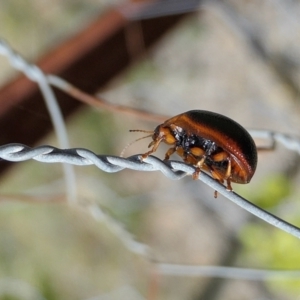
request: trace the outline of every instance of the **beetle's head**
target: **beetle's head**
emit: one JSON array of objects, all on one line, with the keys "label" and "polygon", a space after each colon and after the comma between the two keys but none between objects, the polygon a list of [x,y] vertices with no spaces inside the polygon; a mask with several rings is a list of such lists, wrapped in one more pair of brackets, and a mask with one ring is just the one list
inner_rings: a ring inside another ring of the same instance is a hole
[{"label": "beetle's head", "polygon": [[[153,142],[158,142],[156,141],[161,140],[168,144],[172,145],[173,144],[176,142],[176,137],[175,137],[173,132],[169,126],[158,125],[155,129],[152,136]],[[152,143],[148,146],[150,146],[154,143]]]}]

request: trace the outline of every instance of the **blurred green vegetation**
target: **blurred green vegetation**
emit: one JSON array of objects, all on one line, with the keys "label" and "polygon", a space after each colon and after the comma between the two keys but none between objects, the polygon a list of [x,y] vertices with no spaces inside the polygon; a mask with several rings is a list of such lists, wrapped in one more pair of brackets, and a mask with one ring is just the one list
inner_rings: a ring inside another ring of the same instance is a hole
[{"label": "blurred green vegetation", "polygon": [[258,206],[264,209],[269,209],[274,207],[280,204],[287,196],[291,195],[292,189],[292,182],[283,174],[272,174],[263,179],[256,185],[254,190],[251,186],[248,191],[246,189],[246,198],[250,199],[254,203]]},{"label": "blurred green vegetation", "polygon": [[[256,218],[254,222],[250,222],[242,228],[240,235],[240,239],[244,247],[240,260],[243,265],[250,265],[253,267],[270,269],[271,270],[300,270],[300,257],[299,253],[300,245],[300,240],[268,224],[259,222]],[[300,224],[300,218],[297,214],[297,209],[293,211],[288,211],[286,215],[280,216],[280,205],[284,203],[293,192],[291,181],[287,179],[284,175],[278,174],[274,175],[262,180],[257,188],[252,192],[251,197],[252,201],[257,205],[269,211],[274,211],[275,214],[293,224]],[[280,280],[270,280],[266,282],[272,291],[292,293],[296,296],[300,294],[300,279]],[[294,194],[293,198],[298,198]]]}]

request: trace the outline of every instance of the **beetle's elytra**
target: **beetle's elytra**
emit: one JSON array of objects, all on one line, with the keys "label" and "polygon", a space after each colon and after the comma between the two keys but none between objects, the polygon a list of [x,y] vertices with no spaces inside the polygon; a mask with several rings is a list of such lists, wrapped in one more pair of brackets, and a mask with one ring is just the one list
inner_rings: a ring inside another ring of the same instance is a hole
[{"label": "beetle's elytra", "polygon": [[243,184],[249,183],[256,169],[257,163],[257,152],[255,143],[249,133],[239,124],[233,120],[220,114],[208,111],[200,110],[192,110],[173,117],[158,125],[153,132],[152,139],[154,140],[148,145],[153,148],[144,154],[143,159],[156,151],[162,141],[172,147],[164,154],[167,161],[175,151],[185,162],[194,165],[197,169],[192,177],[197,178],[201,170],[209,172],[213,178],[222,183],[226,181],[228,190],[232,190],[231,186],[231,182]]}]

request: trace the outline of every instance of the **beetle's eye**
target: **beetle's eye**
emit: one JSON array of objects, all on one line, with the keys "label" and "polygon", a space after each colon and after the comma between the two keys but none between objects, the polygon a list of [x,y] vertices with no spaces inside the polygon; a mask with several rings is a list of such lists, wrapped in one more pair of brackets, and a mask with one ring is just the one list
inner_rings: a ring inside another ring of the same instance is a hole
[{"label": "beetle's eye", "polygon": [[154,131],[153,136],[152,135],[153,140],[156,140],[158,138],[160,131],[160,126],[157,126]]}]

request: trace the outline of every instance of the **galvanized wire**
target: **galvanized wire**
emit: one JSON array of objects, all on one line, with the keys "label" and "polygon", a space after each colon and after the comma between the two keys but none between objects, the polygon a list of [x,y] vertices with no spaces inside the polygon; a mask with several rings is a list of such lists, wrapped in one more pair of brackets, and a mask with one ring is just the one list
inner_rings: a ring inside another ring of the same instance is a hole
[{"label": "galvanized wire", "polygon": [[148,157],[144,162],[140,160],[140,155],[135,155],[128,158],[106,155],[97,155],[91,151],[83,148],[63,149],[59,149],[55,147],[46,145],[33,148],[20,144],[14,143],[9,145],[0,146],[0,158],[8,161],[17,162],[33,159],[40,162],[49,163],[66,163],[81,166],[94,165],[103,171],[111,173],[118,172],[126,168],[141,171],[161,171],[163,174],[171,179],[180,179],[188,173],[188,172],[192,174],[196,169],[183,163],[177,162],[179,170],[182,163],[181,171],[172,171],[172,161],[167,162],[163,162],[157,158],[152,156]]},{"label": "galvanized wire", "polygon": [[[177,161],[163,161],[154,156],[150,156],[142,160],[140,155],[136,155],[126,158],[116,156],[104,155],[98,155],[89,150],[81,148],[65,149],[60,149],[46,145],[33,148],[17,143],[0,146],[0,158],[10,161],[17,162],[33,159],[40,162],[49,163],[64,163],[81,166],[94,165],[105,172],[113,173],[118,172],[126,168],[139,171],[160,171],[167,177],[173,180],[178,180],[188,175],[192,175],[195,171],[194,167],[183,162]],[[226,190],[226,188],[208,175],[201,171],[199,179],[230,200],[256,216],[273,225],[299,238],[300,238],[300,229],[267,212],[242,197],[231,191]],[[267,136],[272,138],[274,143],[277,141],[288,147],[286,143],[294,150],[300,153],[300,142],[298,139],[285,135],[271,133]],[[293,146],[290,146],[291,141]]]},{"label": "galvanized wire", "polygon": [[[31,80],[37,83],[43,96],[43,98],[49,112],[57,139],[60,147],[65,148],[69,148],[69,141],[67,132],[65,124],[62,113],[59,107],[54,93],[50,85],[46,76],[41,69],[37,66],[28,62],[18,53],[12,49],[8,43],[4,40],[0,38],[0,55],[4,55],[8,60],[11,66],[17,70],[22,72]],[[76,202],[76,182],[75,173],[71,165],[63,164],[62,167],[64,171],[65,176],[66,188],[66,193],[69,203]]]},{"label": "galvanized wire", "polygon": [[205,266],[201,265],[183,265],[179,264],[157,263],[156,266],[160,274],[166,274],[174,276],[205,277],[211,277],[226,278],[235,279],[242,280],[240,279],[253,280],[265,280],[270,279],[275,280],[300,279],[300,270],[277,270],[255,269],[243,268],[231,267],[227,267],[208,265]]}]

